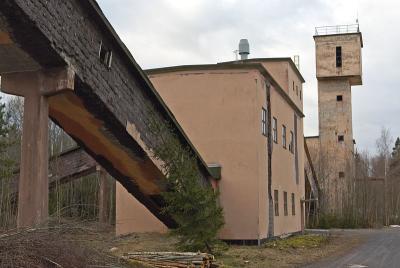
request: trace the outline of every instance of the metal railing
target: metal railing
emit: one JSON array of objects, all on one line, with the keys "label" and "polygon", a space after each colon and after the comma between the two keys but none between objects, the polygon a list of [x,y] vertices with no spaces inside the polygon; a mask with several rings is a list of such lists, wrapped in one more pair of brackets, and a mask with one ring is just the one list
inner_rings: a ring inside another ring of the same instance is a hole
[{"label": "metal railing", "polygon": [[316,27],[315,30],[315,35],[326,35],[341,34],[352,33],[356,33],[360,32],[359,24],[352,24],[348,25],[342,25],[330,26]]}]

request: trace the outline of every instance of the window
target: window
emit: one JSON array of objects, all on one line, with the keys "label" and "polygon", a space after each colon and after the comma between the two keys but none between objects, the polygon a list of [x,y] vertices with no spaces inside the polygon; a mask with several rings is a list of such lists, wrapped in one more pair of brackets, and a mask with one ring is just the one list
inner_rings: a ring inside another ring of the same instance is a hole
[{"label": "window", "polygon": [[338,46],[337,48],[336,46],[336,67],[340,68],[341,66],[342,68],[342,47]]},{"label": "window", "polygon": [[277,120],[274,116],[273,121],[273,141],[276,143],[278,143],[278,135],[277,124]]},{"label": "window", "polygon": [[286,126],[284,125],[282,125],[282,140],[283,148],[287,149],[285,148],[287,148],[286,135]]},{"label": "window", "polygon": [[292,153],[294,153],[294,136],[293,131],[290,131],[290,138],[289,147],[289,151]]},{"label": "window", "polygon": [[262,122],[261,126],[262,130],[262,134],[265,136],[267,136],[267,110],[264,108],[262,108]]},{"label": "window", "polygon": [[287,216],[288,216],[288,196],[287,192],[284,192],[284,215]]},{"label": "window", "polygon": [[343,96],[341,95],[337,95],[337,97],[336,97],[338,102],[339,102],[343,101]]},{"label": "window", "polygon": [[300,89],[300,100],[302,100],[302,89]]},{"label": "window", "polygon": [[296,86],[296,94],[298,97],[299,93],[298,86]]},{"label": "window", "polygon": [[295,91],[295,82],[293,80],[293,91]]},{"label": "window", "polygon": [[339,172],[339,178],[344,178],[345,177],[345,173],[343,172]]},{"label": "window", "polygon": [[111,68],[113,55],[111,50],[107,49],[103,44],[102,41],[100,44],[99,55],[98,55],[100,60],[106,67],[110,69]]},{"label": "window", "polygon": [[339,135],[338,138],[338,142],[344,142],[344,135]]},{"label": "window", "polygon": [[293,216],[296,215],[296,210],[295,210],[296,208],[295,199],[295,195],[293,192],[291,195],[292,209],[292,214]]},{"label": "window", "polygon": [[275,216],[279,216],[279,195],[278,190],[274,190],[274,208]]}]

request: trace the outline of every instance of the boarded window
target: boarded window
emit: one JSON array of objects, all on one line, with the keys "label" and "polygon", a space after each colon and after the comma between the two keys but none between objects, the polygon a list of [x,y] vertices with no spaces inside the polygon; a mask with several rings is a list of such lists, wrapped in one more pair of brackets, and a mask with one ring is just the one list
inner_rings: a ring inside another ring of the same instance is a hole
[{"label": "boarded window", "polygon": [[275,216],[279,216],[279,195],[278,190],[274,190],[274,208]]},{"label": "boarded window", "polygon": [[342,67],[342,47],[338,46],[337,48],[336,46],[336,67]]},{"label": "boarded window", "polygon": [[284,192],[284,215],[287,216],[288,216],[288,196],[287,192]]}]

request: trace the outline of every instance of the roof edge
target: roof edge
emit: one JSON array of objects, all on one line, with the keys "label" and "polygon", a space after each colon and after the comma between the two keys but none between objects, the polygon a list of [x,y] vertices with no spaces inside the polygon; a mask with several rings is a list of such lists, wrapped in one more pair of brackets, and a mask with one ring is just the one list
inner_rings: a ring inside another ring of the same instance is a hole
[{"label": "roof edge", "polygon": [[249,70],[254,69],[259,71],[261,75],[268,79],[278,92],[297,113],[300,117],[304,118],[305,116],[299,108],[276,81],[270,73],[266,69],[261,63],[250,63],[238,64],[234,62],[229,62],[225,63],[210,64],[198,65],[184,65],[167,67],[144,70],[149,75],[164,74],[174,72],[190,71],[211,70],[236,69],[247,69]]}]

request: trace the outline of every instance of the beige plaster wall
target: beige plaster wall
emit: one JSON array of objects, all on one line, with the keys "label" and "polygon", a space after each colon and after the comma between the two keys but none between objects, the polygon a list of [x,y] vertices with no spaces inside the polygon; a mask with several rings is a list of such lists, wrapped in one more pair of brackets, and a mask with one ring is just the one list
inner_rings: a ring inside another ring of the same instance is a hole
[{"label": "beige plaster wall", "polygon": [[[276,91],[271,91],[272,112],[272,116],[278,119],[278,143],[274,143],[272,163],[272,186],[273,190],[278,190],[279,194],[279,216],[274,216],[275,235],[279,235],[299,231],[301,230],[301,200],[304,196],[304,139],[302,118],[298,117],[298,134],[297,138],[298,154],[298,172],[299,180],[298,184],[296,183],[295,168],[295,155],[289,151],[289,146],[285,149],[282,144],[282,125],[284,124],[287,129],[287,145],[290,141],[290,131],[294,131],[294,111]],[[288,194],[288,215],[284,216],[284,194],[285,190]],[[296,215],[292,216],[291,194],[295,192],[295,211]]]},{"label": "beige plaster wall", "polygon": [[[155,87],[172,111],[191,140],[207,163],[219,163],[222,167],[222,177],[219,185],[221,193],[221,204],[224,208],[226,225],[221,232],[220,237],[224,239],[261,239],[259,225],[265,225],[265,230],[267,225],[259,221],[266,221],[266,217],[260,217],[260,205],[266,208],[266,204],[259,204],[263,198],[265,203],[268,198],[259,197],[260,188],[266,189],[266,184],[259,181],[261,177],[266,179],[266,155],[258,152],[260,148],[266,148],[266,139],[261,134],[260,126],[261,106],[260,101],[265,103],[265,99],[259,89],[262,79],[257,71],[239,70],[196,71],[155,75],[151,75],[150,78]],[[265,168],[258,168],[261,164]]]},{"label": "beige plaster wall", "polygon": [[285,60],[280,61],[276,61],[260,60],[260,62],[267,70],[281,87],[288,95],[300,110],[303,111],[303,87],[302,82],[289,62]]},{"label": "beige plaster wall", "polygon": [[152,213],[130,194],[127,191],[120,183],[116,182],[116,235],[122,235],[135,232],[152,232],[165,233],[169,230],[164,224],[155,217]]},{"label": "beige plaster wall", "polygon": [[[194,145],[207,163],[219,163],[222,167],[222,176],[219,186],[221,192],[220,201],[224,209],[226,224],[220,234],[220,238],[231,240],[249,240],[266,238],[268,229],[268,209],[267,138],[261,134],[261,115],[262,107],[266,107],[266,88],[264,78],[257,70],[228,70],[197,70],[174,72],[150,75],[150,79]],[[304,194],[304,182],[303,131],[302,118],[298,118],[299,185],[296,184],[294,174],[294,155],[282,148],[281,137],[279,145],[274,146],[273,159],[273,187],[279,189],[281,199],[281,216],[275,218],[275,235],[299,231],[301,230],[300,199]],[[153,222],[152,216],[136,205],[130,205],[135,200],[126,200],[124,191],[117,191],[117,208],[120,202],[125,202],[124,207],[134,209],[128,218],[122,208],[117,215],[117,223],[121,220],[124,224],[116,225],[120,233],[164,230],[163,227]],[[287,138],[289,144],[289,131],[294,127],[294,111],[272,87],[272,112],[280,121],[286,123],[288,131]],[[283,216],[283,191],[288,191],[288,202],[289,216]],[[290,195],[293,191],[296,195],[296,216],[291,216],[291,204]],[[144,225],[148,219],[150,228]]]}]

